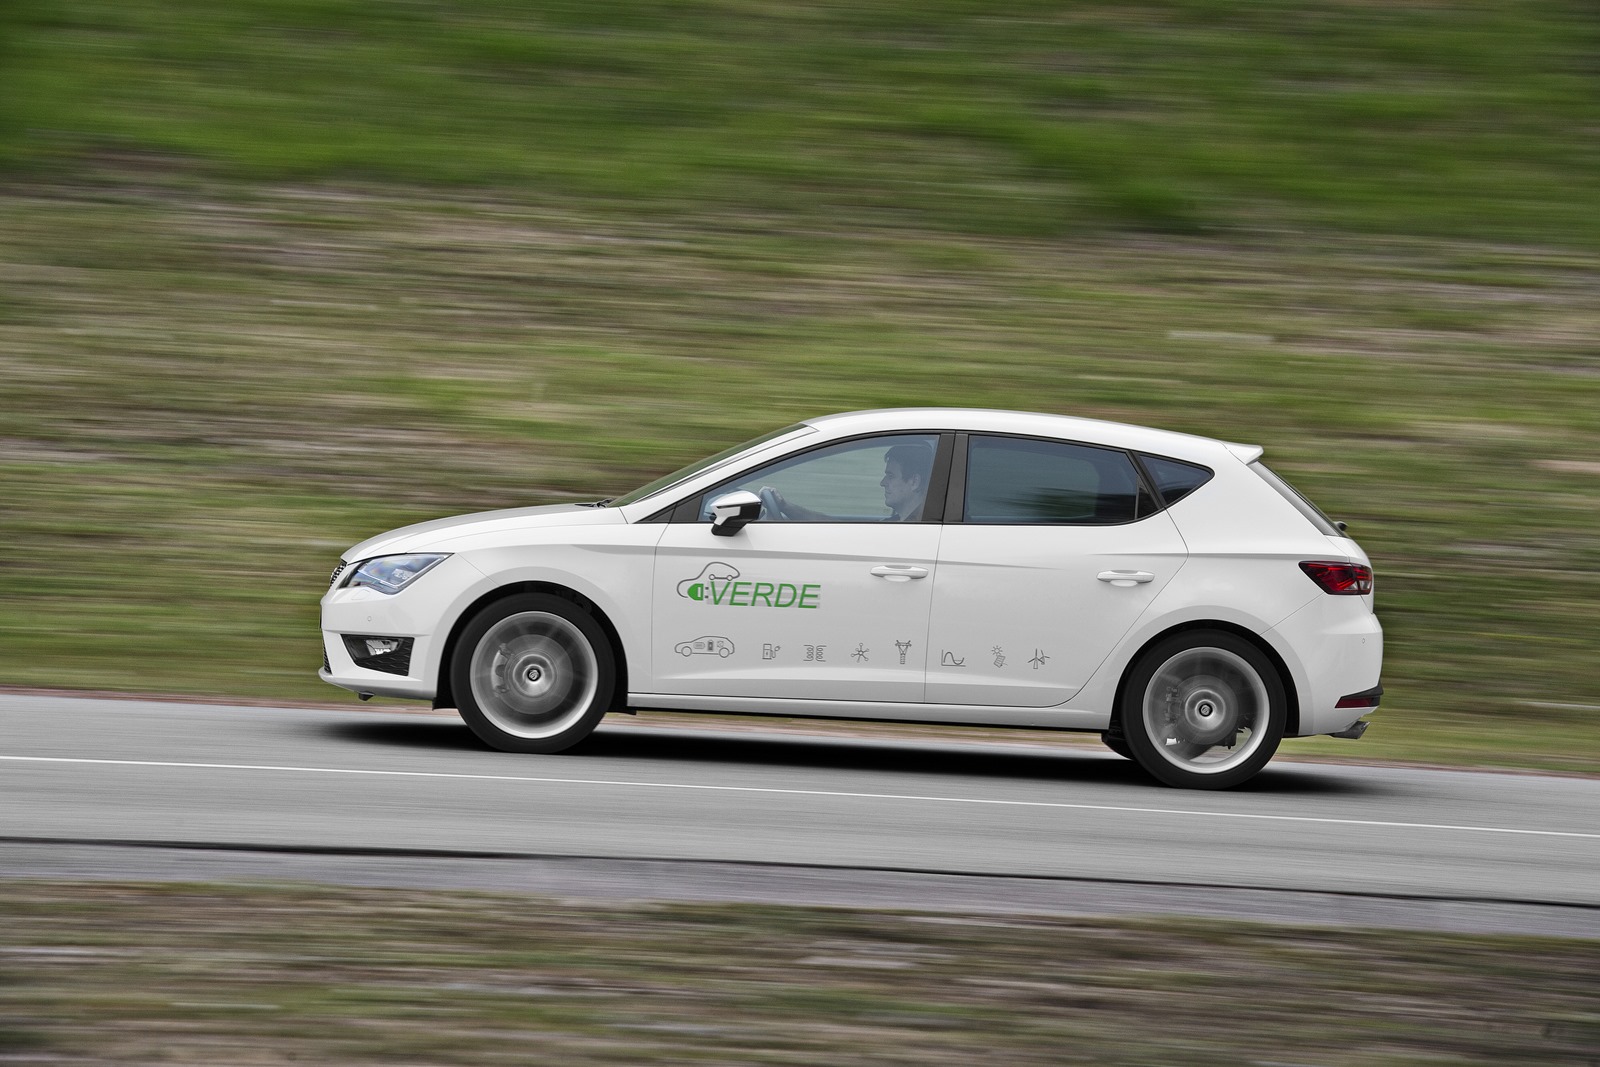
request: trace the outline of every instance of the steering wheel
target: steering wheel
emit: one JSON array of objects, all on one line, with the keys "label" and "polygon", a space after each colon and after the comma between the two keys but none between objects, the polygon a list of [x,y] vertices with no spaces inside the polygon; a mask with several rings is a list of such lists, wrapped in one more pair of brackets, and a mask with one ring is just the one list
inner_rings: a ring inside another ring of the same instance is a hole
[{"label": "steering wheel", "polygon": [[782,509],[777,491],[770,487],[764,486],[759,490],[758,495],[762,503],[760,519],[777,518],[782,518]]}]

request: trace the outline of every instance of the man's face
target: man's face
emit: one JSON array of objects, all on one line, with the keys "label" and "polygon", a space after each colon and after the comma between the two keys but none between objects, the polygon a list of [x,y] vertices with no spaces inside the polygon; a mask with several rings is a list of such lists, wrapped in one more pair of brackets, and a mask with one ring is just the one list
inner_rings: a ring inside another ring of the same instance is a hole
[{"label": "man's face", "polygon": [[887,460],[885,472],[880,484],[884,491],[886,505],[897,514],[904,514],[908,508],[916,504],[919,498],[920,480],[915,477],[906,477],[900,463],[894,460]]}]

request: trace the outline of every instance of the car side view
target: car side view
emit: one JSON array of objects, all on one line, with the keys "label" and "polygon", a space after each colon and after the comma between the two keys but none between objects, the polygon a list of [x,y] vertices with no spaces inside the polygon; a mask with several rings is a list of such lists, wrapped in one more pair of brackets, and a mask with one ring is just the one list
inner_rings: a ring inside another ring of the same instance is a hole
[{"label": "car side view", "polygon": [[509,751],[559,753],[584,739],[607,711],[655,709],[1009,726],[1094,732],[1165,785],[1226,789],[1258,773],[1286,736],[1360,737],[1381,695],[1382,631],[1375,614],[1371,563],[1353,538],[1262,463],[1262,448],[1154,429],[1057,415],[963,409],[892,409],[825,416],[784,428],[691,465],[615,500],[513,509],[424,522],[369,539],[344,553],[322,602],[323,680],[360,693],[412,698],[455,709],[487,745]]}]

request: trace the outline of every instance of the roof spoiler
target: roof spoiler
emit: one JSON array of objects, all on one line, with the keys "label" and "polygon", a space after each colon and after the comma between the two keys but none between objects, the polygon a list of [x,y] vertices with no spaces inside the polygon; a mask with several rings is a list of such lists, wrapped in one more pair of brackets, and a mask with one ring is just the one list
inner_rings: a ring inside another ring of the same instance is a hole
[{"label": "roof spoiler", "polygon": [[1262,446],[1225,442],[1225,447],[1243,463],[1248,464],[1257,460],[1265,453]]}]

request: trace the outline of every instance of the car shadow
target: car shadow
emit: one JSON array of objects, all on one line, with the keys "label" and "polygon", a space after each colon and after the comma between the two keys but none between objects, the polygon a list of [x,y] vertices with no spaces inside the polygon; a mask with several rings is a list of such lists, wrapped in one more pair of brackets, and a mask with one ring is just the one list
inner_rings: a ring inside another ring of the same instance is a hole
[{"label": "car shadow", "polygon": [[404,722],[386,721],[333,722],[320,727],[320,732],[338,740],[362,744],[448,751],[484,751],[485,747],[463,722],[455,719],[424,719]]},{"label": "car shadow", "polygon": [[751,735],[693,730],[623,728],[597,731],[573,752],[578,755],[641,760],[718,763],[1019,779],[1056,780],[1066,777],[1083,781],[1137,781],[1141,776],[1136,767],[1124,759],[1090,750],[1042,749],[1037,752],[1001,748],[986,743],[930,742],[913,739],[876,739],[780,734]]},{"label": "car shadow", "polygon": [[[1119,783],[1157,788],[1132,761],[1076,746],[1032,751],[980,743],[863,739],[797,735],[723,733],[701,730],[603,725],[585,741],[557,757],[528,756],[529,760],[556,759],[578,761],[601,758],[668,763],[717,763],[733,765],[852,770],[1025,780]],[[453,752],[489,752],[465,724],[454,720],[338,722],[325,725],[325,735],[345,742]],[[1332,765],[1283,763],[1270,765],[1237,791],[1282,795],[1375,795],[1385,791],[1368,778],[1340,774]]]}]

